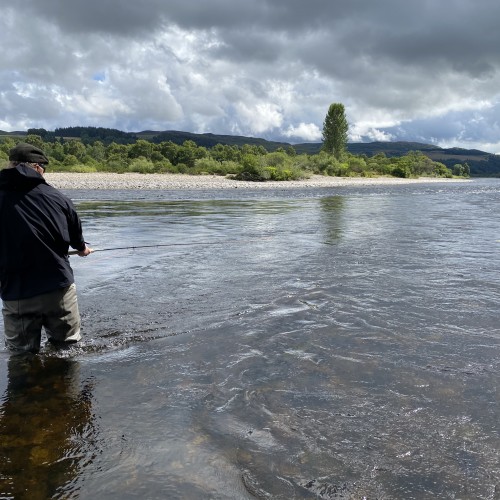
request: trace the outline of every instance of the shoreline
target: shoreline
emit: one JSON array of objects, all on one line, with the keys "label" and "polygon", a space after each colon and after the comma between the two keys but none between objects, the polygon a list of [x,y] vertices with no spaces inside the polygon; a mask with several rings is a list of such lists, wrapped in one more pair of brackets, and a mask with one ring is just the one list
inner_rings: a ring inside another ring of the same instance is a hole
[{"label": "shoreline", "polygon": [[468,179],[451,179],[422,177],[415,179],[407,179],[391,177],[334,177],[315,175],[308,179],[293,181],[272,181],[260,182],[240,181],[220,176],[211,175],[159,174],[126,173],[120,174],[104,172],[96,173],[51,173],[47,172],[44,176],[48,183],[59,189],[121,190],[197,190],[220,189],[276,189],[321,188],[356,186],[391,185],[404,185],[416,183],[457,182],[468,182]]}]

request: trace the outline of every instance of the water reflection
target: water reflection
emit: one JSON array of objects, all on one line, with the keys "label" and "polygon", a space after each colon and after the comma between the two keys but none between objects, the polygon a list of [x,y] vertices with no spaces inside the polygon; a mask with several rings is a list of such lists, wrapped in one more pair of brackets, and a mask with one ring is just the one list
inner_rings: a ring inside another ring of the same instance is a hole
[{"label": "water reflection", "polygon": [[92,381],[80,381],[78,362],[64,358],[30,355],[11,356],[8,362],[8,379],[7,388],[1,400],[0,413],[0,498],[23,498],[38,499],[71,497],[78,489],[78,476],[95,459],[97,432],[92,411]]},{"label": "water reflection", "polygon": [[180,201],[140,200],[106,200],[82,201],[78,203],[78,210],[82,217],[89,216],[93,218],[111,217],[162,216],[167,216],[186,218],[214,216],[220,218],[222,214],[226,217],[240,217],[248,215],[282,214],[296,209],[296,203],[284,200],[267,200],[251,201],[219,200]]},{"label": "water reflection", "polygon": [[319,205],[321,209],[321,220],[324,226],[325,236],[325,243],[332,244],[342,237],[342,214],[345,203],[345,198],[341,196],[333,196],[331,197],[326,197],[319,200]]}]

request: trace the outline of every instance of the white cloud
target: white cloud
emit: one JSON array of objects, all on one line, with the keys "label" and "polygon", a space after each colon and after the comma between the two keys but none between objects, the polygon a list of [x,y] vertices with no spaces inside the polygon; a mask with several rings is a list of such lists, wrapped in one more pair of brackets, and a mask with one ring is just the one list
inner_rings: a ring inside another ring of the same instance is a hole
[{"label": "white cloud", "polygon": [[302,122],[296,126],[290,125],[283,135],[286,137],[293,139],[300,139],[307,142],[311,142],[315,141],[320,142],[322,139],[322,130],[314,123],[306,123]]},{"label": "white cloud", "polygon": [[[208,3],[200,0],[166,5],[162,0],[145,0],[140,4],[118,0],[75,2],[55,0],[19,0],[15,7],[4,7],[0,21],[3,43],[0,55],[0,122],[4,130],[89,124],[136,131],[148,128],[259,135],[276,140],[319,140],[324,117],[332,101],[345,104],[351,140],[418,140],[460,145],[473,143],[486,148],[497,143],[492,134],[500,120],[500,61],[497,55],[500,37],[495,21],[500,17],[500,5],[494,0],[481,0],[481,9],[471,0],[448,0],[445,5],[434,2],[383,0],[338,3],[315,0],[306,4],[297,0],[254,0],[251,4],[241,1],[218,0]],[[38,22],[28,25],[21,21],[30,16]]]},{"label": "white cloud", "polygon": [[248,129],[251,133],[260,134],[267,132],[275,128],[280,127],[283,121],[283,116],[277,105],[270,103],[250,103],[240,102],[234,105],[243,126],[243,130]]}]

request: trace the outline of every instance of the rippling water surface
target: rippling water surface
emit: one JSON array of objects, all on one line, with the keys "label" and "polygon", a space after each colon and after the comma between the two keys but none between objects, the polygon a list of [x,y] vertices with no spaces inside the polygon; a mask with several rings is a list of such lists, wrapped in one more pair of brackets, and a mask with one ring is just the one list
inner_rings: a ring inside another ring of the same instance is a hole
[{"label": "rippling water surface", "polygon": [[494,179],[462,183],[360,188],[266,191],[69,191],[83,219],[87,239],[96,248],[160,245],[156,247],[97,252],[86,259],[72,257],[86,338],[78,348],[58,353],[46,348],[34,359],[12,358],[0,350],[0,498],[277,498],[500,498],[499,374],[500,182]]}]

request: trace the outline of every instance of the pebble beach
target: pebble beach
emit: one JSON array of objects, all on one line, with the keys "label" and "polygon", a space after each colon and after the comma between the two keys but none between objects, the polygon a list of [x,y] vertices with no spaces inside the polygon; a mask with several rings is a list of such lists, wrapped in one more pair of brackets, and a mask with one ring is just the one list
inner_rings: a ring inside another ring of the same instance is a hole
[{"label": "pebble beach", "polygon": [[260,182],[240,181],[220,176],[208,175],[201,175],[195,176],[183,174],[151,174],[129,173],[120,174],[110,173],[46,173],[45,177],[48,183],[59,189],[120,190],[128,189],[175,190],[240,189],[283,189],[306,188],[319,188],[357,186],[368,186],[380,184],[389,185],[401,185],[415,183],[456,182],[468,182],[464,179],[449,179],[424,177],[416,179],[405,179],[390,177],[376,177],[372,178],[358,177],[332,177],[315,175],[308,179],[293,181],[272,181]]}]

